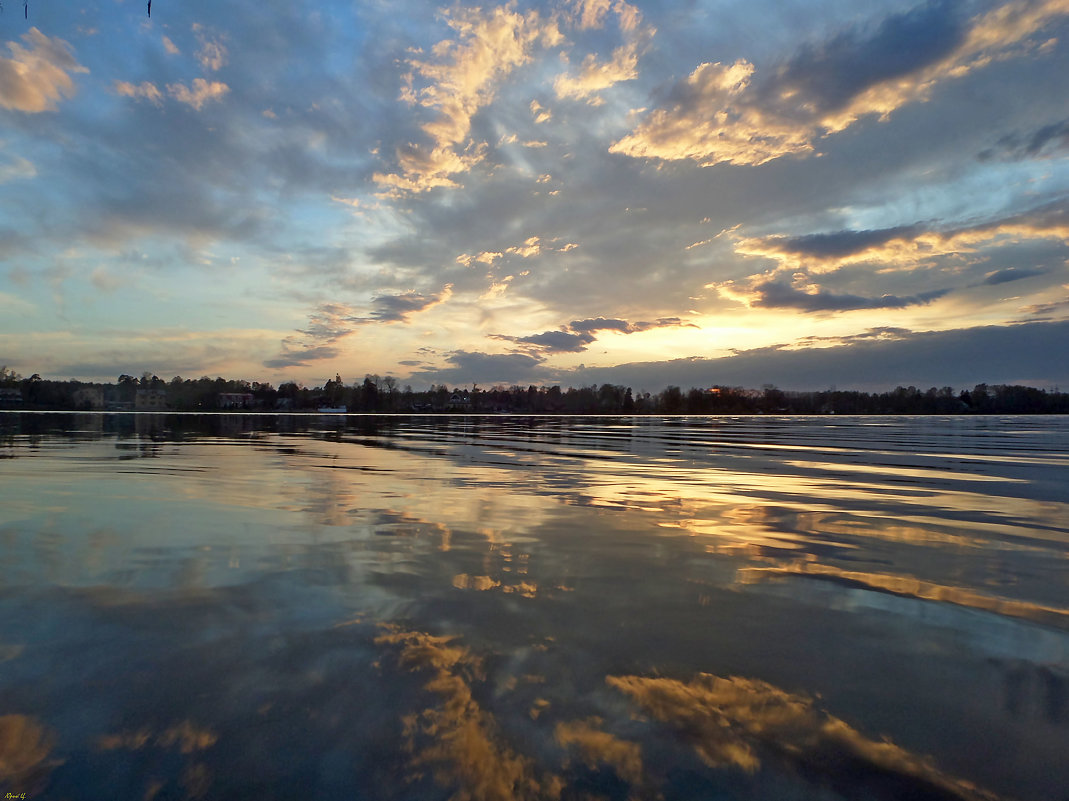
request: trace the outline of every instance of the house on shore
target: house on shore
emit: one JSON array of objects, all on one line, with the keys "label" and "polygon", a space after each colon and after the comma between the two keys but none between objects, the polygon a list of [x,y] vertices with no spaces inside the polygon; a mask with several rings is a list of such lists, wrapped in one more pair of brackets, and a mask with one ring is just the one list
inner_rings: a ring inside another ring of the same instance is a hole
[{"label": "house on shore", "polygon": [[164,411],[167,409],[166,392],[161,390],[144,388],[136,391],[134,406],[135,411]]},{"label": "house on shore", "polygon": [[77,389],[72,396],[72,402],[75,409],[82,410],[101,410],[105,408],[104,387],[84,386]]},{"label": "house on shore", "polygon": [[253,407],[255,400],[255,396],[251,393],[219,393],[217,400],[218,409],[247,409]]}]

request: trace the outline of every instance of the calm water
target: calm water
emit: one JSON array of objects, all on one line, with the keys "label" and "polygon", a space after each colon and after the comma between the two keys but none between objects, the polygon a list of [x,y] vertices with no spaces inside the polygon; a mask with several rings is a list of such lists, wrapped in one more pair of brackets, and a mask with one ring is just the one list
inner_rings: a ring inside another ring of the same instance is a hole
[{"label": "calm water", "polygon": [[1069,420],[1046,418],[429,418],[0,414],[0,789],[55,799],[895,799],[1069,799]]}]

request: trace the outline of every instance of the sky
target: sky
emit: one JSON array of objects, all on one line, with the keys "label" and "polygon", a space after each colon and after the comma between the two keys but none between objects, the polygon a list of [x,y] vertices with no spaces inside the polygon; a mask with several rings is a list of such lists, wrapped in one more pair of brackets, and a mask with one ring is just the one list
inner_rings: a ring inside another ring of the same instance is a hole
[{"label": "sky", "polygon": [[891,0],[711,0],[671,3],[599,0],[463,5],[408,0],[302,3],[176,0],[111,0],[70,4],[7,0],[0,15],[0,363],[25,375],[113,382],[121,373],[319,384],[337,374],[348,384],[369,374],[394,375],[402,386],[621,383],[640,391],[719,384],[807,389],[1021,383],[1054,388],[1069,380],[1069,0],[898,2]]}]

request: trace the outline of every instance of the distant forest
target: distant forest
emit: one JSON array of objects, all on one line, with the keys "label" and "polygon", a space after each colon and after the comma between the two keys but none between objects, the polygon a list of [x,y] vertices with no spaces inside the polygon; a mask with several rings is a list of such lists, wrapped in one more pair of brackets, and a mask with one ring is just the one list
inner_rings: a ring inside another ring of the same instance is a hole
[{"label": "distant forest", "polygon": [[315,388],[290,381],[275,387],[268,383],[206,377],[187,379],[177,376],[168,382],[146,371],[140,378],[122,374],[114,384],[51,380],[35,374],[25,378],[5,367],[0,368],[0,408],[33,410],[252,411],[333,411],[415,413],[654,414],[1069,414],[1069,393],[1016,385],[980,385],[960,392],[950,387],[922,389],[911,386],[880,393],[832,389],[811,392],[785,391],[769,385],[760,390],[721,386],[685,390],[673,385],[658,393],[634,392],[630,387],[608,384],[563,389],[559,386],[449,388],[442,384],[421,392],[400,384],[396,378],[367,375],[362,381],[347,384],[338,376]]}]

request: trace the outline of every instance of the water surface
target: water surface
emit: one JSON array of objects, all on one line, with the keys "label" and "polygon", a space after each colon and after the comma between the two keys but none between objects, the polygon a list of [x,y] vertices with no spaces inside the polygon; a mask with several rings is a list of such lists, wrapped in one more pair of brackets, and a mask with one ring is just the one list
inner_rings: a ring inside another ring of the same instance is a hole
[{"label": "water surface", "polygon": [[1066,799],[1069,793],[1069,422],[1059,418],[927,417],[562,418],[72,414],[0,414],[0,788],[38,798],[205,799]]}]

